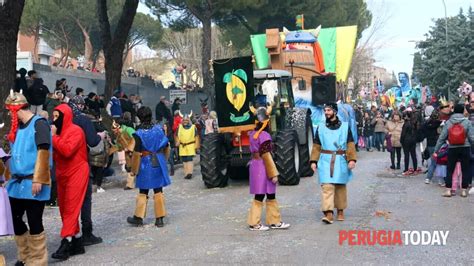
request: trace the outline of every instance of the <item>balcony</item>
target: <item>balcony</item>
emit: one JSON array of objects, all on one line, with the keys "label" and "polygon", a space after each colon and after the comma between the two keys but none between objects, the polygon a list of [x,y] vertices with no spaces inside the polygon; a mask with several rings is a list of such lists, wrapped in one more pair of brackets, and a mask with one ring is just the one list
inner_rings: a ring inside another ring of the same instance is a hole
[{"label": "balcony", "polygon": [[40,38],[39,44],[38,47],[38,54],[39,56],[43,55],[50,56],[48,57],[54,56],[54,50],[45,42],[43,38]]}]

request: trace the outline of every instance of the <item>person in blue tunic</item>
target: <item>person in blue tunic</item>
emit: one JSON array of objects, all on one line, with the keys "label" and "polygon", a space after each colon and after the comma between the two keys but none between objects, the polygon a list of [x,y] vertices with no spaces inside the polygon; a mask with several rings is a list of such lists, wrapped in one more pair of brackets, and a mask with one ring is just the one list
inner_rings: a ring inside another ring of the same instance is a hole
[{"label": "person in blue tunic", "polygon": [[338,119],[337,114],[338,108],[336,103],[329,103],[324,106],[324,110],[326,121],[319,124],[316,132],[310,161],[313,171],[318,170],[319,181],[322,190],[321,205],[321,209],[324,214],[322,221],[328,224],[333,224],[333,209],[337,208],[337,221],[344,221],[344,215],[343,211],[347,208],[347,190],[346,185],[352,178],[352,171],[356,164],[356,152],[354,139],[349,126],[347,122],[342,122]]},{"label": "person in blue tunic", "polygon": [[[46,201],[50,199],[51,188],[50,169],[52,165],[52,158],[51,131],[48,122],[43,118],[31,112],[25,96],[20,92],[12,91],[4,103],[11,116],[11,128],[8,138],[11,148],[11,155],[8,170],[5,176],[9,180],[6,188],[8,192],[11,207],[16,244],[18,251],[18,260],[15,265],[48,265],[46,236],[44,230],[42,217]],[[24,221],[25,212],[27,217],[28,227]]]},{"label": "person in blue tunic", "polygon": [[165,205],[163,191],[163,187],[167,187],[171,183],[167,167],[167,159],[170,149],[168,140],[162,127],[158,124],[152,124],[152,110],[148,107],[142,107],[137,111],[137,115],[141,123],[137,130],[133,135],[135,141],[135,145],[131,163],[131,174],[136,176],[136,187],[140,190],[136,200],[136,209],[133,217],[128,217],[127,222],[133,225],[143,225],[143,220],[146,213],[149,189],[152,189],[154,193],[155,226],[160,227],[164,227],[163,219],[166,215]]}]

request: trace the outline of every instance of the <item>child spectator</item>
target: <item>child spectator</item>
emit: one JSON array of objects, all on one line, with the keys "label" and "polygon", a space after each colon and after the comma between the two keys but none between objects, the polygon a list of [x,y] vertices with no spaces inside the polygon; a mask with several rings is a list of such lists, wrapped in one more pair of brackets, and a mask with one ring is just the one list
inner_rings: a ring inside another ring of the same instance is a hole
[{"label": "child spectator", "polygon": [[217,115],[215,111],[211,111],[209,115],[209,117],[205,122],[205,135],[212,133],[217,133],[218,131]]},{"label": "child spectator", "polygon": [[437,161],[436,162],[436,167],[433,175],[436,181],[437,178],[438,180],[438,185],[443,187],[445,186],[444,179],[445,178],[447,173],[448,153],[448,147],[449,147],[447,143],[444,143],[439,152],[437,157],[433,157],[433,160]]}]

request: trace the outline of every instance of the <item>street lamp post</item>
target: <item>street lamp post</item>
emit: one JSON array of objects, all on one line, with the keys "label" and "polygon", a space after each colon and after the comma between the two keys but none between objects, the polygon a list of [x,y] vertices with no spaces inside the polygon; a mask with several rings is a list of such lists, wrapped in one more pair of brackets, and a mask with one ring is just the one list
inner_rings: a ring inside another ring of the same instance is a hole
[{"label": "street lamp post", "polygon": [[[448,45],[448,22],[447,11],[446,4],[445,0],[441,0],[443,1],[443,3],[445,14],[445,23],[446,21],[445,28],[445,32],[446,38],[445,42],[446,48]],[[451,91],[448,87],[447,91],[448,89],[448,99],[451,99]]]},{"label": "street lamp post", "polygon": [[442,0],[443,2],[445,14],[445,23],[446,21],[445,28],[446,42],[445,44],[447,47],[448,43],[448,24],[447,11],[446,4],[445,0]]}]

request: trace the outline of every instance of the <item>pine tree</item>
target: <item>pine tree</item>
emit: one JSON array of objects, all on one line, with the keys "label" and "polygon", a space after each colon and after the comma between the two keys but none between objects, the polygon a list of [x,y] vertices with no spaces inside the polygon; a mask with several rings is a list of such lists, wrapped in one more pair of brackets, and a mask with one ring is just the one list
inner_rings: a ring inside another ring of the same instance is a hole
[{"label": "pine tree", "polygon": [[463,81],[474,82],[474,39],[472,41],[474,17],[472,9],[471,7],[465,16],[462,8],[457,16],[447,18],[447,22],[448,32],[446,37],[446,21],[444,18],[435,20],[433,25],[427,34],[427,38],[416,46],[418,50],[415,54],[414,59],[413,72],[424,85],[428,85],[437,91],[453,99],[457,99],[457,89]]}]

